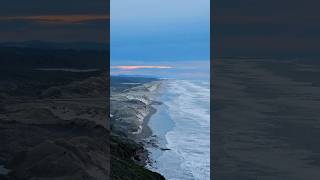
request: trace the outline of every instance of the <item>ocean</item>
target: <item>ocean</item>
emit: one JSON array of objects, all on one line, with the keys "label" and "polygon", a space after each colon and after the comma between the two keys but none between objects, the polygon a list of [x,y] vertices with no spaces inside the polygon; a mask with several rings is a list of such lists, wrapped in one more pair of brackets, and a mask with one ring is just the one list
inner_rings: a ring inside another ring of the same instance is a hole
[{"label": "ocean", "polygon": [[210,88],[209,81],[168,80],[167,79],[160,96],[155,100],[162,102],[162,104],[153,106],[158,110],[151,118],[148,125],[149,125],[152,131],[154,140],[159,147],[152,146],[148,147],[150,154],[151,163],[147,167],[151,170],[159,173],[169,180],[210,180]]}]

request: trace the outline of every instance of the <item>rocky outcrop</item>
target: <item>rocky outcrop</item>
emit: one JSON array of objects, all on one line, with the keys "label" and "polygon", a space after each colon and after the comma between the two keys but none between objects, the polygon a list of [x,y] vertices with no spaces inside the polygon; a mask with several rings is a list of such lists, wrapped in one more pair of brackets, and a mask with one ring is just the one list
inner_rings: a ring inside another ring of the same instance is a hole
[{"label": "rocky outcrop", "polygon": [[1,142],[0,153],[1,161],[10,172],[5,177],[8,179],[40,179],[44,180],[49,179],[83,179],[102,180],[109,176],[109,131],[102,127],[90,121],[78,119],[54,125],[33,125],[15,122],[0,121],[1,129],[0,134],[2,138]]},{"label": "rocky outcrop", "polygon": [[164,180],[165,178],[161,175],[152,171],[148,170],[141,165],[143,159],[140,159],[139,153],[144,150],[143,146],[127,138],[119,136],[112,136],[111,139],[111,179],[114,180]]}]

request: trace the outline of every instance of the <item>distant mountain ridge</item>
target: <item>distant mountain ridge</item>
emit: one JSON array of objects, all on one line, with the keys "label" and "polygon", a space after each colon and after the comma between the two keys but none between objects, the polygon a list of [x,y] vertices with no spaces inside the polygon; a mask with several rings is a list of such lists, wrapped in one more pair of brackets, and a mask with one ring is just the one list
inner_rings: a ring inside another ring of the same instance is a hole
[{"label": "distant mountain ridge", "polygon": [[135,78],[133,77],[140,78],[151,78],[156,79],[160,77],[153,75],[146,75],[132,74],[133,75],[127,74],[129,75],[125,74],[121,74],[123,75],[110,75],[113,77],[126,77]]},{"label": "distant mountain ridge", "polygon": [[38,48],[24,47],[8,47],[0,45],[0,53],[1,57],[0,62],[1,66],[0,69],[26,69],[53,68],[76,69],[100,69],[105,68],[109,57],[108,51],[95,49],[96,50],[82,49],[77,50],[69,48],[63,49],[61,47],[56,49],[47,47]]}]

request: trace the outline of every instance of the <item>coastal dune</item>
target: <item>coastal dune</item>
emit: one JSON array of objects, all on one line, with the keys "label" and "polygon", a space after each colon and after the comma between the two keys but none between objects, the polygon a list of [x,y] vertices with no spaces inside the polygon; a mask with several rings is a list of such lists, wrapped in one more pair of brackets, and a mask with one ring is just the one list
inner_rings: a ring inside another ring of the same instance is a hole
[{"label": "coastal dune", "polygon": [[157,89],[159,89],[161,85],[162,81],[154,81],[142,84],[125,90],[121,92],[116,92],[111,94],[110,103],[110,112],[112,116],[111,121],[112,127],[115,132],[119,131],[129,136],[132,135],[138,135],[142,132],[144,121],[148,115],[154,111],[151,105],[153,101],[153,96],[157,93]]}]

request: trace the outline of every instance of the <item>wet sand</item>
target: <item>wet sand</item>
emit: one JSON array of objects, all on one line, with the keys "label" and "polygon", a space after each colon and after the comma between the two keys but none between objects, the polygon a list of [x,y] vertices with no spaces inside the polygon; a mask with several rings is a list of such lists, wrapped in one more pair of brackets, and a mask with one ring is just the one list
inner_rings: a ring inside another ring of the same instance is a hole
[{"label": "wet sand", "polygon": [[143,122],[142,129],[141,133],[140,133],[136,135],[133,135],[136,137],[134,137],[139,143],[139,141],[143,141],[147,138],[151,136],[153,135],[151,134],[153,134],[151,129],[148,124],[150,120],[150,119],[156,112],[157,111],[156,108],[152,107],[151,106],[149,114],[144,118]]}]

